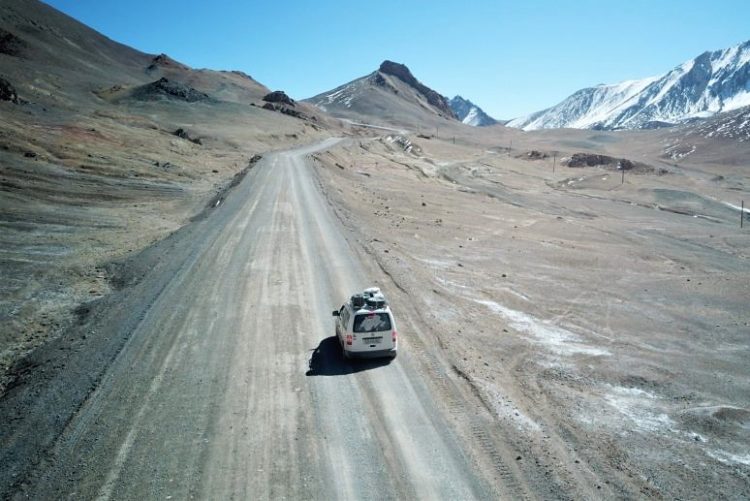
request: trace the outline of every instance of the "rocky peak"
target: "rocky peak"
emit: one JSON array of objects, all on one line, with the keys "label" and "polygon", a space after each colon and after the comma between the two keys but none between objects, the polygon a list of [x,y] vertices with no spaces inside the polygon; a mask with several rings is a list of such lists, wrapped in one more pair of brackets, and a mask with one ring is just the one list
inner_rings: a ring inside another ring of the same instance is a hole
[{"label": "rocky peak", "polygon": [[380,66],[379,71],[383,73],[395,76],[404,82],[414,87],[420,84],[406,65],[386,60]]},{"label": "rocky peak", "polygon": [[186,70],[189,69],[186,65],[182,64],[168,56],[167,54],[162,53],[152,58],[150,65],[147,67],[147,71],[151,71],[155,70],[159,68],[177,68]]},{"label": "rocky peak", "polygon": [[424,96],[429,104],[440,110],[447,118],[456,118],[455,115],[449,105],[448,99],[437,92],[426,86],[417,80],[406,65],[387,60],[380,65],[379,72],[385,74],[394,76],[413,88]]}]

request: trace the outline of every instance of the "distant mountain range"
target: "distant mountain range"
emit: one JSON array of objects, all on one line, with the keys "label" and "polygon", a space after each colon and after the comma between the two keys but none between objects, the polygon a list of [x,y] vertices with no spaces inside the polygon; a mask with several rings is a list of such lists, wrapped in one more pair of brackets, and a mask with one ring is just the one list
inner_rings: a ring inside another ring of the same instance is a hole
[{"label": "distant mountain range", "polygon": [[638,129],[662,127],[686,122],[695,119],[710,117],[717,113],[729,111],[750,105],[750,41],[722,50],[708,51],[676,67],[667,73],[649,78],[621,82],[616,84],[603,84],[580,90],[553,107],[507,122],[508,126],[529,130],[549,128],[613,129]]},{"label": "distant mountain range", "polygon": [[498,122],[487,114],[479,107],[470,101],[458,95],[453,98],[449,101],[450,106],[457,118],[465,124],[473,126],[487,126],[496,124]]}]

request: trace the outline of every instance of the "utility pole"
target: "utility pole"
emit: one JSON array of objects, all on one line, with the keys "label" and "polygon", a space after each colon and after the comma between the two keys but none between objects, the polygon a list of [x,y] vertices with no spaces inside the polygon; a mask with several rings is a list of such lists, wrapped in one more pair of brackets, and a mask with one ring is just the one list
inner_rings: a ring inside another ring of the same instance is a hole
[{"label": "utility pole", "polygon": [[624,184],[624,177],[625,171],[624,167],[621,168],[622,172],[621,185]]},{"label": "utility pole", "polygon": [[553,155],[553,174],[555,173],[556,157],[556,152],[554,152]]},{"label": "utility pole", "polygon": [[744,200],[741,201],[740,221],[740,227],[743,228],[744,216],[745,211],[744,210]]}]

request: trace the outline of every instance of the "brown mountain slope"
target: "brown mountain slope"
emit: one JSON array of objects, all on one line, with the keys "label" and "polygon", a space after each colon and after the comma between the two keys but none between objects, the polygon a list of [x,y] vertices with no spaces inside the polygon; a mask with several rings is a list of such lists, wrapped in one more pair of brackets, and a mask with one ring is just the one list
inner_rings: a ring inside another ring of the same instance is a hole
[{"label": "brown mountain slope", "polygon": [[368,75],[305,100],[332,115],[350,120],[381,124],[391,124],[415,127],[422,124],[430,126],[434,123],[443,123],[452,122],[456,120],[446,98],[417,80],[406,66],[389,61],[384,61],[378,70]]}]

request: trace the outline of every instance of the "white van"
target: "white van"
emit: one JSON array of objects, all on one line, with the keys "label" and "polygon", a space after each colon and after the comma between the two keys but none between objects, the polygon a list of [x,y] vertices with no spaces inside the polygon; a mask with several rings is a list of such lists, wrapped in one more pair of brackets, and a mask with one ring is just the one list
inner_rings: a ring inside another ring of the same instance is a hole
[{"label": "white van", "polygon": [[361,357],[366,358],[388,357],[395,358],[397,354],[397,331],[395,321],[391,310],[385,298],[377,287],[367,288],[363,293],[353,294],[347,303],[343,304],[339,310],[331,312],[336,319],[335,331],[345,358]]}]

